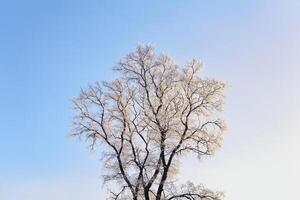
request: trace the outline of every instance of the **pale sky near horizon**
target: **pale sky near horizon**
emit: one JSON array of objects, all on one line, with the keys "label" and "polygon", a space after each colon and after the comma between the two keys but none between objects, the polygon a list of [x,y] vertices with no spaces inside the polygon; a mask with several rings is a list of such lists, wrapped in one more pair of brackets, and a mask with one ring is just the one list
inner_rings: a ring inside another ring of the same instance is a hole
[{"label": "pale sky near horizon", "polygon": [[0,200],[86,200],[106,199],[105,191],[101,184],[101,171],[99,153],[88,152],[86,143],[66,137],[70,129],[70,119],[72,115],[70,99],[79,93],[80,88],[96,81],[108,80],[115,76],[111,69],[117,61],[133,49],[137,43],[152,43],[158,52],[165,52],[180,64],[184,64],[190,58],[198,58],[205,63],[204,75],[228,81],[229,85],[226,96],[225,117],[229,128],[225,136],[223,146],[214,157],[199,162],[189,158],[183,159],[180,176],[180,181],[192,180],[213,189],[224,191],[226,195],[225,200],[281,199],[297,199],[300,183],[300,65],[300,0],[246,0],[210,1],[198,0],[176,1],[109,1],[49,0],[42,1],[0,0],[0,111]]}]

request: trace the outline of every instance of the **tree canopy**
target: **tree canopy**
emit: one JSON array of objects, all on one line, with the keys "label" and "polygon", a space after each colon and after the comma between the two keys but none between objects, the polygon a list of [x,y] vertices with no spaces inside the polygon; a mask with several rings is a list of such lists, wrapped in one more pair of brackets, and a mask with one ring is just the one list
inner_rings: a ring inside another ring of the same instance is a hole
[{"label": "tree canopy", "polygon": [[176,184],[175,177],[178,172],[180,159],[187,154],[196,154],[199,159],[214,154],[216,149],[220,147],[226,125],[223,120],[218,117],[223,108],[225,83],[211,78],[201,78],[202,63],[194,59],[190,61],[183,67],[179,67],[169,56],[162,54],[156,54],[152,46],[144,45],[139,45],[133,52],[129,54],[116,65],[114,70],[120,73],[120,77],[108,82],[96,83],[81,91],[80,95],[72,100],[77,113],[73,120],[73,135],[87,138],[92,149],[96,144],[100,144],[104,159],[103,166],[103,182],[113,184],[109,198],[116,200],[180,200],[217,200],[222,198],[223,193],[211,191],[200,185],[195,185],[191,182],[181,185]]}]

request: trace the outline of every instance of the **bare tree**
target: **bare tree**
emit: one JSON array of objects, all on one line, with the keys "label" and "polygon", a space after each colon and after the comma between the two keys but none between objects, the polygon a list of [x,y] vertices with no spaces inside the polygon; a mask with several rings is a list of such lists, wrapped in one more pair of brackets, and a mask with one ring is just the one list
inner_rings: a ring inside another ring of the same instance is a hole
[{"label": "bare tree", "polygon": [[220,146],[225,128],[225,123],[216,116],[222,109],[224,95],[223,95],[225,84],[217,80],[207,78],[203,79],[198,76],[202,68],[202,64],[196,60],[192,60],[180,69],[167,55],[157,55],[151,46],[140,45],[131,53],[118,63],[114,70],[120,72],[121,76],[110,82],[98,83],[85,89],[73,102],[77,113],[73,121],[74,127],[72,135],[85,137],[90,141],[91,149],[100,142],[104,160],[103,169],[103,178],[105,183],[112,183],[117,192],[111,192],[110,199],[135,200],[184,200],[217,200],[222,198],[222,193],[209,190],[200,185],[199,186],[189,183],[179,186],[175,186],[175,176],[178,172],[179,160],[188,153],[195,153],[199,159],[214,154],[215,150]]}]

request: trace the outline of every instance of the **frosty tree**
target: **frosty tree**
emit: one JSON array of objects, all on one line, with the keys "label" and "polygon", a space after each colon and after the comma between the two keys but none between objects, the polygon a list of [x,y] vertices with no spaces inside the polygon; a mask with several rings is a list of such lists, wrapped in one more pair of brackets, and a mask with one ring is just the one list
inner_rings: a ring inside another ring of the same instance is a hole
[{"label": "frosty tree", "polygon": [[196,60],[192,60],[183,67],[178,67],[171,58],[163,54],[157,55],[151,46],[140,45],[131,53],[118,63],[114,70],[120,72],[120,77],[110,82],[98,83],[87,88],[73,101],[77,113],[73,120],[73,135],[86,137],[93,149],[96,144],[100,144],[104,159],[103,166],[103,179],[105,183],[110,183],[111,189],[109,199],[118,200],[218,200],[222,198],[222,193],[209,190],[200,185],[195,185],[191,182],[181,185],[177,185],[175,180],[179,165],[179,160],[184,156],[191,153],[196,154],[199,159],[214,154],[215,150],[221,145],[225,124],[217,115],[222,111],[225,84],[221,81],[207,78],[203,79],[199,76],[203,65]]}]

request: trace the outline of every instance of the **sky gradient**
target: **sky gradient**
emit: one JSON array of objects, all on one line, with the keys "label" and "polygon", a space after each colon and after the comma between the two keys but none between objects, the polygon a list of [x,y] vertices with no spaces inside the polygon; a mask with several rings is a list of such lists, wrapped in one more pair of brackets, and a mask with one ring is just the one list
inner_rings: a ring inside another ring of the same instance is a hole
[{"label": "sky gradient", "polygon": [[0,200],[61,200],[104,199],[105,191],[101,184],[101,170],[98,152],[88,152],[86,143],[66,137],[70,130],[70,120],[73,114],[70,99],[79,94],[80,88],[96,81],[108,80],[116,76],[111,69],[117,61],[131,51],[139,43],[152,43],[158,52],[163,52],[169,55],[181,65],[191,58],[197,58],[203,61],[205,66],[203,75],[228,81],[229,85],[226,95],[225,117],[229,128],[225,136],[223,146],[214,157],[199,162],[189,158],[183,159],[180,177],[181,181],[190,180],[225,192],[227,200],[280,199],[297,199],[300,182],[300,65],[300,2],[295,0],[252,0],[204,1],[200,0],[174,1],[78,1],[0,0],[0,7],[0,125]]}]

